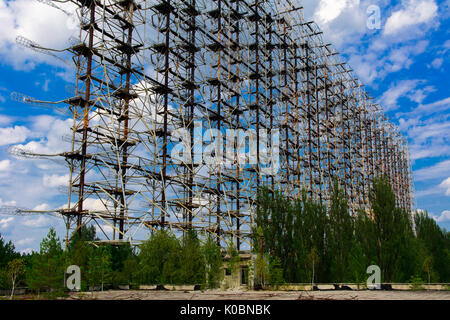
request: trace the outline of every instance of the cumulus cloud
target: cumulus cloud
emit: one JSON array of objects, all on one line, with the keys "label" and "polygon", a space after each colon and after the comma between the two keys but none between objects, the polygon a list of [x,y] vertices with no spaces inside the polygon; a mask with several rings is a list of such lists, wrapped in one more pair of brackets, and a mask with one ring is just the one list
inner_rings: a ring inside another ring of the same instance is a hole
[{"label": "cumulus cloud", "polygon": [[410,27],[423,24],[432,21],[437,15],[438,7],[434,0],[402,0],[402,8],[392,13],[392,15],[387,19],[384,31],[384,34],[389,35],[394,35],[401,32],[408,32]]},{"label": "cumulus cloud", "polygon": [[54,174],[50,175],[44,174],[43,179],[43,185],[46,187],[57,187],[67,185],[69,184],[69,174],[64,175],[60,175]]},{"label": "cumulus cloud", "polygon": [[443,181],[442,182],[439,186],[445,190],[445,195],[450,196],[450,177],[449,177]]},{"label": "cumulus cloud", "polygon": [[101,225],[101,228],[99,225],[95,225],[96,234],[99,236],[103,236],[104,234],[104,232],[107,236],[111,236],[112,235],[114,230],[112,226],[105,224],[103,225]]},{"label": "cumulus cloud", "polygon": [[46,203],[42,203],[44,204],[40,204],[34,207],[33,210],[38,211],[45,211],[50,209],[50,205]]},{"label": "cumulus cloud", "polygon": [[6,218],[0,219],[0,229],[4,229],[8,228],[12,221],[14,221],[14,218],[13,217],[10,217]]},{"label": "cumulus cloud", "polygon": [[359,0],[321,0],[318,8],[314,15],[316,19],[319,23],[329,23],[337,18],[347,9],[355,9],[359,6],[360,2]]},{"label": "cumulus cloud", "polygon": [[46,227],[49,225],[50,221],[51,220],[43,216],[39,216],[37,217],[29,217],[25,219],[22,223],[24,226],[36,228]]},{"label": "cumulus cloud", "polygon": [[3,146],[18,143],[24,142],[28,137],[30,133],[29,129],[23,126],[13,126],[15,127],[0,128],[0,146]]},{"label": "cumulus cloud", "polygon": [[444,210],[439,217],[436,218],[436,221],[439,222],[443,222],[450,221],[450,210]]},{"label": "cumulus cloud", "polygon": [[[0,30],[0,55],[2,62],[10,64],[15,68],[19,70],[29,70],[34,68],[37,63],[47,63],[53,65],[65,66],[60,61],[49,56],[37,53],[29,49],[25,49],[16,45],[15,40],[17,36],[23,36],[45,47],[60,49],[66,47],[70,36],[77,33],[74,27],[72,18],[62,11],[44,4],[37,1],[24,0],[0,1],[0,21],[2,21],[2,27]],[[68,3],[60,3],[59,6],[64,8],[67,13],[74,13],[75,5]]]}]

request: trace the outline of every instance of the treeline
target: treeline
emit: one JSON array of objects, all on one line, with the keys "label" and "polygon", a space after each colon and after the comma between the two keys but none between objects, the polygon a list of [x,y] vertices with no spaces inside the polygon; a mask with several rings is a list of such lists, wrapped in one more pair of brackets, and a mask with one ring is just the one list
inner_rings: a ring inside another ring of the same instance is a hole
[{"label": "treeline", "polygon": [[[330,205],[328,208],[311,200],[305,193],[300,199],[290,201],[280,192],[271,193],[268,189],[262,189],[258,196],[256,215],[256,226],[253,233],[254,249],[258,253],[256,275],[256,281],[260,283],[349,283],[363,283],[367,280],[366,268],[370,265],[378,265],[382,273],[382,282],[388,283],[427,282],[450,282],[450,233],[438,226],[434,219],[425,212],[419,212],[412,217],[405,211],[396,206],[394,193],[387,179],[376,179],[370,192],[371,210],[360,211],[352,215],[343,192],[335,181]],[[269,275],[274,274],[280,275],[275,278]]]},{"label": "treeline", "polygon": [[156,285],[165,285],[188,284],[199,285],[204,288],[215,288],[219,286],[223,275],[221,249],[213,239],[209,238],[202,244],[195,232],[190,232],[179,238],[166,230],[155,232],[137,250],[128,244],[118,246],[108,245],[95,246],[93,242],[96,238],[94,226],[82,228],[82,239],[75,233],[65,249],[53,228],[40,243],[40,251],[22,255],[16,252],[14,246],[11,242],[6,243],[0,236],[0,289],[9,289],[20,286],[24,286],[37,293],[44,293],[61,294],[65,289],[65,271],[70,264],[80,266],[82,291],[95,290],[106,288],[116,288],[122,285],[130,285],[136,287],[143,284]]}]

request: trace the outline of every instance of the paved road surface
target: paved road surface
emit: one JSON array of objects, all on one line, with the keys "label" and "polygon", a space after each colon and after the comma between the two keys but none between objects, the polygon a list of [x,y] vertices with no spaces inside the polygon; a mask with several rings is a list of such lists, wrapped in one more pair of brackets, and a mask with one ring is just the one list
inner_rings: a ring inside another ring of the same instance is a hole
[{"label": "paved road surface", "polygon": [[116,290],[88,293],[72,293],[68,299],[72,299],[76,300],[81,299],[116,300],[450,300],[450,291],[334,291],[287,291],[283,292],[277,291],[217,291],[213,290],[203,291],[173,291],[133,290],[122,291]]}]

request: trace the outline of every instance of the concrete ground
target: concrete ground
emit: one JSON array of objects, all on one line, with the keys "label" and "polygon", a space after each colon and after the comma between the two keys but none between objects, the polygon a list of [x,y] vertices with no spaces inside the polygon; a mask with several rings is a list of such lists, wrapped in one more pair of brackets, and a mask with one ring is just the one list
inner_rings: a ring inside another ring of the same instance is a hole
[{"label": "concrete ground", "polygon": [[143,290],[110,290],[110,291],[86,293],[71,293],[67,300],[89,300],[93,299],[98,300],[450,300],[450,291],[347,291],[332,290],[328,291],[217,291],[213,290],[203,291],[165,291]]}]

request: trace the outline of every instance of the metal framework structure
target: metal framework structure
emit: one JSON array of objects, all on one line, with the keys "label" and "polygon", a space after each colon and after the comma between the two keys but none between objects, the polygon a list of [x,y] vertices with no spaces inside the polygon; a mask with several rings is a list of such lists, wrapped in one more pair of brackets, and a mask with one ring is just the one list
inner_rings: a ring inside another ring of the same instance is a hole
[{"label": "metal framework structure", "polygon": [[[166,228],[182,232],[193,229],[202,234],[213,234],[221,245],[233,243],[240,252],[249,249],[256,193],[259,187],[266,186],[271,190],[283,190],[290,198],[298,197],[305,189],[314,200],[327,204],[334,179],[338,179],[347,196],[353,212],[369,207],[369,192],[373,178],[382,175],[388,176],[394,188],[398,206],[412,211],[412,190],[408,147],[405,140],[383,114],[381,109],[368,95],[361,83],[331,45],[324,43],[320,29],[314,22],[305,21],[297,0],[285,0],[69,0],[51,2],[53,7],[62,2],[71,2],[77,6],[80,22],[80,36],[67,51],[72,53],[77,72],[75,95],[65,100],[51,104],[18,94],[14,98],[23,102],[47,106],[64,105],[73,117],[72,149],[60,155],[38,155],[48,157],[63,156],[70,168],[70,180],[67,208],[58,212],[66,219],[68,229],[80,230],[82,225],[94,222],[103,230],[107,226],[114,231],[103,235],[110,243],[135,242],[147,230]],[[40,52],[56,55],[53,51],[21,37],[18,43]],[[236,150],[248,150],[254,146],[256,161],[252,163]],[[184,146],[182,161],[172,156],[181,139]],[[223,139],[232,144],[231,151],[215,143]],[[206,163],[202,160],[202,151],[214,160]],[[273,170],[275,155],[279,161],[279,170]],[[244,133],[244,146],[239,144],[239,133]],[[23,156],[36,156],[24,150]],[[277,141],[275,150],[270,144]]]}]

